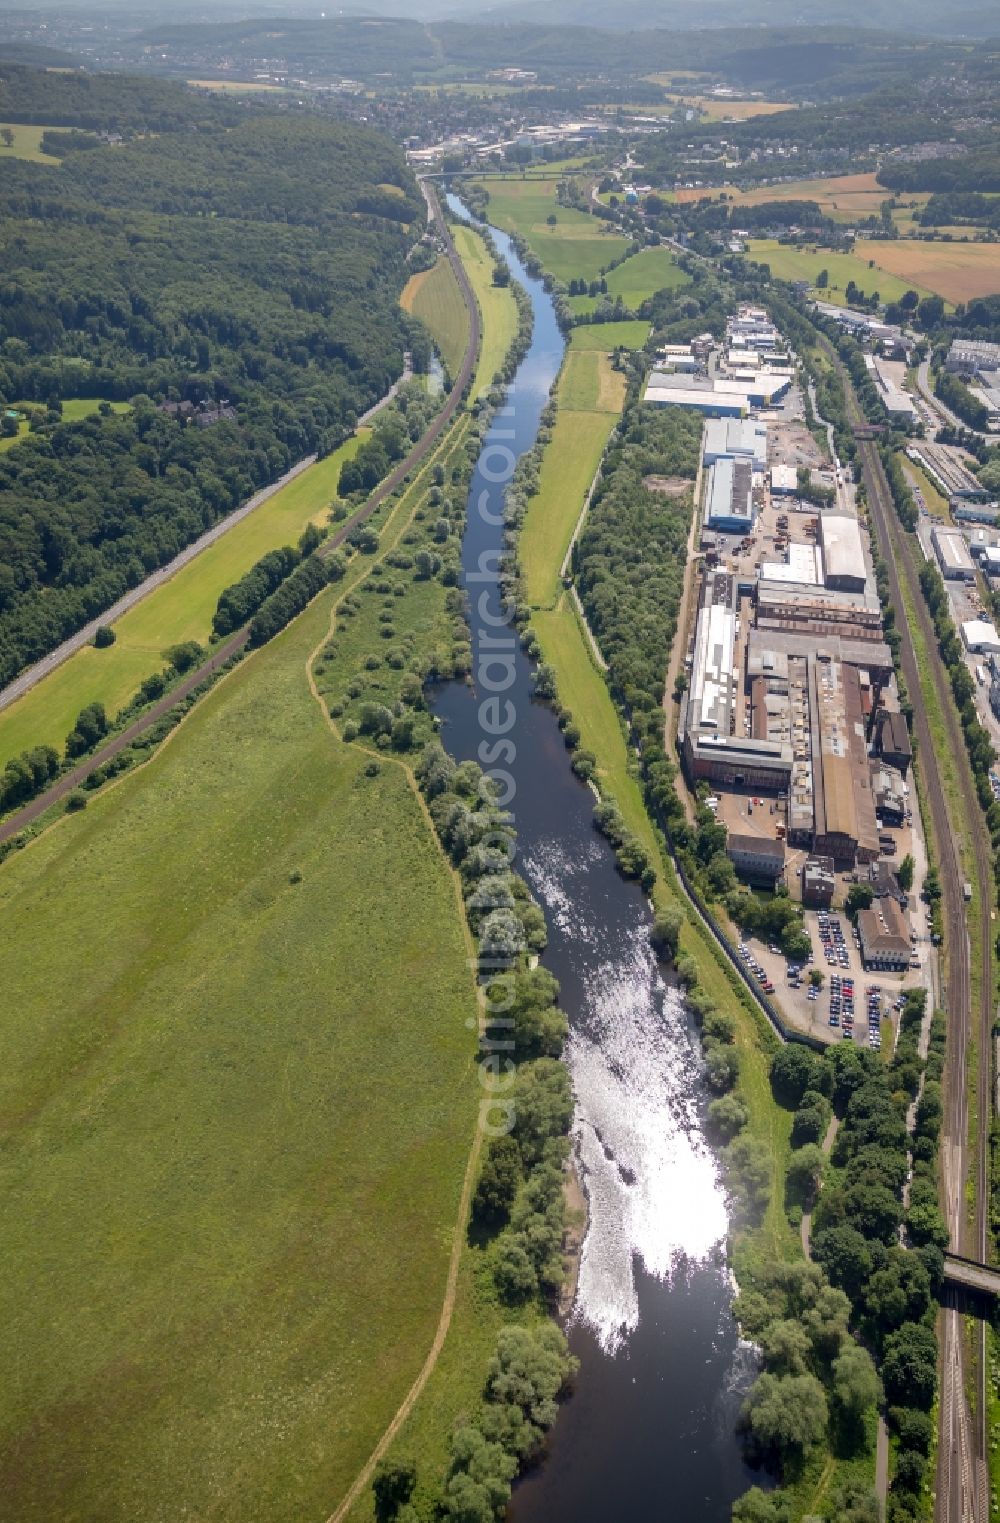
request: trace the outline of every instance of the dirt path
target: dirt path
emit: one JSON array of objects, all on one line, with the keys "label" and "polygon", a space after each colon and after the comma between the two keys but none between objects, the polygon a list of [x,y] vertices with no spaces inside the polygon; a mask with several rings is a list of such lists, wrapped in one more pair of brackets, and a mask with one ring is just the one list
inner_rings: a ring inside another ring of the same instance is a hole
[{"label": "dirt path", "polygon": [[[803,1253],[806,1260],[811,1260],[810,1248],[812,1211],[803,1213],[800,1225],[800,1236]],[[824,1156],[829,1156],[840,1124],[839,1119],[832,1115],[821,1146]]]},{"label": "dirt path", "polygon": [[[483,1133],[477,1124],[469,1153],[453,1235],[443,1299],[435,1334],[420,1371],[344,1498],[330,1515],[326,1523],[343,1523],[370,1483],[374,1470],[401,1430],[432,1375],[447,1337],[454,1311],[466,1228],[478,1170]],[[387,760],[400,767],[406,776],[431,835],[449,868],[456,900],[456,909],[466,943],[470,966],[475,966],[476,949],[466,918],[460,878],[442,849],[424,798],[412,769],[404,761],[373,750],[371,754],[384,764]],[[479,347],[479,313],[471,287],[438,210],[436,214],[470,310],[470,340],[461,374],[468,380]],[[340,740],[339,732],[318,690],[313,670],[315,659],[328,640],[340,598],[333,606],[328,632],[309,657],[306,668],[308,685],[329,729]],[[436,195],[422,183],[432,216],[436,209]],[[380,553],[372,565],[383,559]],[[460,376],[458,387],[465,386]]]},{"label": "dirt path", "polygon": [[[375,1469],[401,1430],[432,1374],[444,1345],[454,1312],[463,1249],[472,1196],[478,1174],[483,1133],[477,1124],[469,1152],[452,1240],[442,1304],[433,1340],[419,1372],[393,1417],[343,1499],[327,1519],[327,1523],[343,1523],[370,1483]],[[387,762],[400,768],[405,775],[423,816],[424,823],[444,861],[451,880],[456,900],[456,910],[463,933],[470,968],[476,965],[476,948],[467,921],[460,877],[442,849],[425,800],[412,768],[400,759],[364,746],[359,748],[383,764]],[[366,579],[362,576],[334,602],[327,631],[306,662],[307,683],[327,726],[340,744],[344,743],[317,686],[314,673],[314,662],[332,634],[338,609],[345,595]],[[412,522],[418,503],[419,497],[397,535],[368,565],[365,576],[369,576]]]}]

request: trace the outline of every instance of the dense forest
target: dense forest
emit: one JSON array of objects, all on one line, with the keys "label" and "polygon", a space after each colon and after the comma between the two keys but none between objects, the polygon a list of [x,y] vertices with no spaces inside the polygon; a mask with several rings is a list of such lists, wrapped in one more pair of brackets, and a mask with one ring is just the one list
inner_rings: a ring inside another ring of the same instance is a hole
[{"label": "dense forest", "polygon": [[[396,305],[408,253],[425,220],[422,200],[397,148],[371,129],[301,116],[251,113],[229,130],[189,112],[190,91],[156,85],[179,99],[176,130],[133,143],[72,152],[57,166],[9,160],[0,189],[5,273],[0,281],[0,397],[5,405],[39,403],[29,435],[0,459],[0,683],[10,679],[303,454],[332,449],[348,435],[359,413],[382,395],[401,370],[409,325]],[[129,413],[63,424],[59,404],[74,396],[131,401]],[[143,86],[124,81],[127,110]]]}]

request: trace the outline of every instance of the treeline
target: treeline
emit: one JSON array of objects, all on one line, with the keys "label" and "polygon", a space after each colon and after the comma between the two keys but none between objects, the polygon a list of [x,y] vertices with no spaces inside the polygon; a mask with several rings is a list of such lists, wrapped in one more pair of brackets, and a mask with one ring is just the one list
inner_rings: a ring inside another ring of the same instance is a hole
[{"label": "treeline", "polygon": [[941,368],[937,373],[935,379],[935,393],[945,405],[972,429],[981,432],[986,430],[988,423],[988,411],[985,405],[978,401],[959,377]]},{"label": "treeline", "polygon": [[957,156],[913,162],[900,162],[890,159],[884,162],[878,171],[878,181],[898,193],[929,191],[939,193],[967,192],[1000,193],[1000,151],[994,144],[972,149]]},{"label": "treeline", "polygon": [[250,623],[249,646],[254,648],[266,643],[295,618],[329,582],[341,579],[347,565],[342,555],[336,553],[324,559],[313,553],[306,557],[288,577],[262,604]]},{"label": "treeline", "polygon": [[359,447],[353,457],[344,461],[338,483],[338,492],[341,497],[348,498],[369,493],[389,472],[392,465],[403,459],[424,431],[438,404],[418,381],[401,390],[392,406],[386,408],[376,416],[372,433]]},{"label": "treeline", "polygon": [[1000,203],[994,198],[975,190],[934,193],[919,213],[918,220],[922,226],[931,227],[968,223],[996,228],[1000,228]]},{"label": "treeline", "polygon": [[160,134],[223,129],[237,124],[246,114],[245,107],[235,100],[186,89],[174,82],[153,77],[137,78],[119,74],[86,73],[76,69],[54,73],[5,61],[0,86],[0,117],[4,122],[67,126],[128,136],[149,132]]},{"label": "treeline", "polygon": [[216,635],[222,637],[242,628],[253,616],[265,601],[295,569],[301,558],[299,552],[289,545],[268,553],[254,564],[239,581],[225,588],[219,597],[213,620],[213,630]]},{"label": "treeline", "polygon": [[[933,1428],[931,1413],[936,1387],[937,1357],[934,1327],[947,1233],[937,1202],[936,1168],[942,1113],[944,1017],[933,1018],[926,1065],[919,1056],[919,1035],[925,1008],[925,990],[907,995],[892,1064],[851,1044],[827,1049],[822,1057],[795,1043],[784,1046],[771,1061],[771,1082],[776,1103],[793,1110],[792,1151],[786,1173],[786,1208],[795,1220],[810,1210],[813,1264],[769,1262],[743,1287],[734,1307],[742,1328],[761,1346],[764,1369],[745,1401],[742,1423],[755,1454],[784,1476],[821,1444],[844,1457],[865,1452],[870,1414],[884,1400],[898,1445],[888,1515],[896,1523],[922,1517],[922,1495]],[[734,1519],[757,1523],[784,1523],[789,1515],[781,1493],[766,1497],[754,1488],[734,1509]],[[835,1514],[868,1519],[872,1495],[860,1492],[844,1499]],[[840,1124],[828,1162],[821,1147],[834,1117]],[[918,1096],[912,1140],[907,1134],[906,1113]],[[899,1233],[904,1224],[909,1247],[900,1246]],[[902,1196],[911,1172],[908,1207]]]},{"label": "treeline", "polygon": [[31,434],[0,458],[0,685],[166,562],[207,528],[310,451],[327,452],[348,436],[359,414],[399,377],[410,325],[396,306],[408,248],[425,214],[400,151],[369,129],[311,118],[251,116],[231,131],[170,133],[130,145],[72,154],[60,168],[12,160],[6,167],[0,202],[10,237],[0,298],[0,401],[55,403],[76,394],[133,400],[130,414],[63,424],[56,406],[34,415]]}]

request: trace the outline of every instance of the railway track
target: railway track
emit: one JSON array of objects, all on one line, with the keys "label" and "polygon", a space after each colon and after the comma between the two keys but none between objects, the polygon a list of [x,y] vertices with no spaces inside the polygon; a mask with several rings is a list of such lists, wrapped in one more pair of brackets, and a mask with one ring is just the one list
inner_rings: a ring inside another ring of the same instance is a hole
[{"label": "railway track", "polygon": [[[460,371],[444,405],[409,454],[386,477],[353,515],[325,540],[318,554],[324,558],[343,545],[355,528],[364,523],[427,457],[461,406],[478,358],[481,323],[477,300],[443,216],[435,187],[421,180],[430,219],[436,223],[469,313],[469,336]],[[125,730],[53,783],[45,792],[0,823],[0,844],[21,832],[82,783],[91,772],[116,757],[248,644],[250,625],[232,634],[175,688]]]},{"label": "railway track", "polygon": [[[913,547],[900,526],[876,446],[866,442],[859,450],[875,532],[888,570],[891,597],[901,635],[901,665],[914,710],[914,730],[936,845],[946,927],[948,1047],[945,1080],[945,1122],[942,1153],[946,1219],[952,1248],[986,1262],[988,1241],[988,1149],[991,1112],[990,1071],[992,1020],[993,865],[974,782],[946,670],[936,656],[936,634],[920,588]],[[943,1348],[936,1517],[939,1523],[985,1523],[988,1515],[988,1441],[986,1415],[985,1325],[979,1323],[970,1373],[960,1312],[947,1307],[943,1314]],[[929,661],[937,705],[956,767],[966,829],[961,832],[948,807],[920,680],[920,671],[902,589],[902,573]],[[977,1010],[973,1009],[973,963],[963,886],[967,876],[958,841],[964,833],[972,849],[980,922],[981,984]],[[973,1037],[978,1051],[977,1130],[970,1158],[968,1056]],[[975,1216],[970,1225],[965,1208],[965,1189],[967,1179],[974,1176],[976,1191]],[[975,1375],[976,1412],[970,1412],[966,1396],[966,1373]]]}]

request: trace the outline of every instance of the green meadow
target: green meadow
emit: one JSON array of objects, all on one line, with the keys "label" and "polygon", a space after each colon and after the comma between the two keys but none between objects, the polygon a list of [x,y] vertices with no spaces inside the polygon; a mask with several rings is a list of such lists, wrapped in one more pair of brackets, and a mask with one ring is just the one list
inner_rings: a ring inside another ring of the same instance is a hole
[{"label": "green meadow", "polygon": [[594,278],[627,247],[627,241],[618,234],[605,231],[606,223],[579,210],[560,206],[556,196],[556,179],[487,179],[483,183],[489,194],[488,219],[503,230],[520,234],[527,242],[543,266],[558,280],[566,282],[575,277]]},{"label": "green meadow", "polygon": [[358,435],[296,477],[123,616],[115,625],[116,643],[102,651],[85,645],[0,715],[0,763],[35,745],[48,744],[61,748],[82,706],[100,700],[112,716],[129,701],[144,678],[163,667],[162,650],[185,639],[207,642],[219,594],[269,551],[296,540],[309,522],[325,523],[344,460],[353,456],[369,430],[360,430]]},{"label": "green meadow", "polygon": [[401,305],[425,324],[452,376],[458,375],[468,338],[468,316],[461,290],[449,260],[442,256],[434,266],[411,277],[401,296]]},{"label": "green meadow", "polygon": [[[306,683],[306,663],[329,632],[336,607],[380,562],[356,556],[346,575],[273,642],[244,661],[198,706],[151,761],[65,819],[0,869],[0,914],[19,955],[4,975],[9,1007],[0,1090],[4,1135],[1,1311],[10,1348],[0,1405],[0,1484],[17,1519],[113,1523],[188,1517],[325,1519],[347,1491],[422,1365],[437,1325],[479,1098],[474,1068],[476,999],[455,883],[404,767],[387,758],[371,776],[366,752],[338,741]],[[422,648],[449,634],[440,588],[393,571],[397,634]],[[348,682],[377,641],[379,603],[364,599],[317,669],[331,687]],[[387,515],[381,549],[397,546],[429,481],[430,461],[420,481]]]},{"label": "green meadow", "polygon": [[503,364],[517,331],[517,307],[509,287],[499,287],[493,284],[493,261],[483,240],[470,226],[453,226],[453,239],[474,290],[481,313],[481,347],[471,395],[475,398],[490,388],[496,374]]},{"label": "green meadow", "polygon": [[[674,256],[666,248],[650,248],[641,251],[610,272],[607,277],[608,297],[612,300],[620,296],[628,308],[635,310],[645,300],[660,290],[671,289],[690,283],[689,278],[679,267]],[[587,314],[595,310],[602,297],[574,296],[568,298],[570,309],[578,315]]]}]

